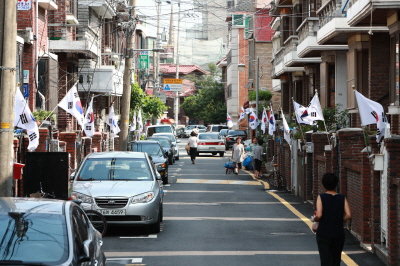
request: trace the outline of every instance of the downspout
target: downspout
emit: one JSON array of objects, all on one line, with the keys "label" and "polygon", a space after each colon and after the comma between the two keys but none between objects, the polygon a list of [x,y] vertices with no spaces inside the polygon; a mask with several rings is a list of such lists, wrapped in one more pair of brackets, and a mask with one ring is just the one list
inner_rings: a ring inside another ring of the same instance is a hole
[{"label": "downspout", "polygon": [[[35,27],[35,84],[36,92],[38,92],[38,46],[39,48],[38,39],[39,41],[38,34],[38,4],[39,0],[36,0],[35,5]],[[33,101],[33,108],[31,109],[35,110],[36,108],[36,96],[38,95],[35,95],[35,101]]]}]

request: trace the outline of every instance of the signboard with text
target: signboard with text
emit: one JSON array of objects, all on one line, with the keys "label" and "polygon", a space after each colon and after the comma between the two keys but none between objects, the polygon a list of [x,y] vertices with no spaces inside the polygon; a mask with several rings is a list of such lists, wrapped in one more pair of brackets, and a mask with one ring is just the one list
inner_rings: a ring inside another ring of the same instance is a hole
[{"label": "signboard with text", "polygon": [[149,67],[149,52],[147,51],[141,51],[139,57],[140,65],[140,69],[148,69]]},{"label": "signboard with text", "polygon": [[18,11],[22,11],[31,10],[32,6],[32,0],[18,0],[17,3],[17,9]]},{"label": "signboard with text", "polygon": [[163,86],[164,91],[182,91],[182,79],[175,79],[167,78],[163,80],[164,84],[164,88]]}]

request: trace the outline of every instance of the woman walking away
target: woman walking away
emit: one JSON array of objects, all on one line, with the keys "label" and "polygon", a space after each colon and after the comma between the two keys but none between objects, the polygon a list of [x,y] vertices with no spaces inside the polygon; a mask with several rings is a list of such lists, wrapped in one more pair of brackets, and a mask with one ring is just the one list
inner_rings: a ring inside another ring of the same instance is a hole
[{"label": "woman walking away", "polygon": [[263,148],[262,146],[264,142],[261,138],[259,141],[258,139],[258,144],[254,149],[254,175],[256,179],[260,179],[261,177],[261,168],[262,162]]},{"label": "woman walking away", "polygon": [[244,156],[244,147],[241,143],[242,138],[241,137],[237,137],[236,142],[233,146],[232,149],[232,160],[235,164],[235,174],[238,175],[239,171],[242,167],[242,163]]},{"label": "woman walking away", "polygon": [[196,133],[192,131],[190,135],[191,135],[188,140],[188,144],[190,145],[190,155],[192,163],[193,164],[195,164],[195,162],[197,151],[198,140],[197,135]]},{"label": "woman walking away", "polygon": [[319,222],[318,228],[316,232],[316,239],[320,256],[321,266],[339,266],[341,262],[341,253],[343,249],[345,236],[343,223],[351,218],[351,213],[348,201],[344,195],[336,192],[336,188],[338,184],[338,177],[333,173],[325,173],[322,178],[322,184],[326,191],[318,196],[316,205],[317,207],[316,214],[314,218],[314,222]]}]

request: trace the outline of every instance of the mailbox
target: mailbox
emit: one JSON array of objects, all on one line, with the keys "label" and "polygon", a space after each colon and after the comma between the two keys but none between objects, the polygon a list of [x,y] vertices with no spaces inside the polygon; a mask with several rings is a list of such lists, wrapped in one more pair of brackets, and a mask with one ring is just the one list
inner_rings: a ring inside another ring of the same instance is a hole
[{"label": "mailbox", "polygon": [[21,179],[22,177],[22,169],[25,165],[26,164],[14,163],[13,168],[13,178],[16,179]]}]

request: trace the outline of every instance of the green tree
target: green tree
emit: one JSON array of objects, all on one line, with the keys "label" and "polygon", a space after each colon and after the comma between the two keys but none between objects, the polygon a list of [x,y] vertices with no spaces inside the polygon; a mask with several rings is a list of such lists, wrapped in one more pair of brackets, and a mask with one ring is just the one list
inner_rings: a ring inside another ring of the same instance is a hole
[{"label": "green tree", "polygon": [[131,117],[132,117],[134,110],[142,109],[142,115],[145,120],[149,119],[153,116],[156,117],[160,117],[166,111],[168,107],[158,98],[151,95],[146,95],[142,90],[138,84],[133,84],[131,92]]},{"label": "green tree", "polygon": [[200,76],[192,75],[188,75],[186,78],[194,82],[197,92],[193,95],[185,98],[184,102],[181,106],[189,117],[198,119],[199,120],[203,120],[208,123],[221,123],[226,122],[226,111],[227,113],[224,97],[224,87],[220,80],[221,80],[220,74],[216,65],[210,62],[208,66],[209,70],[209,74]]}]

